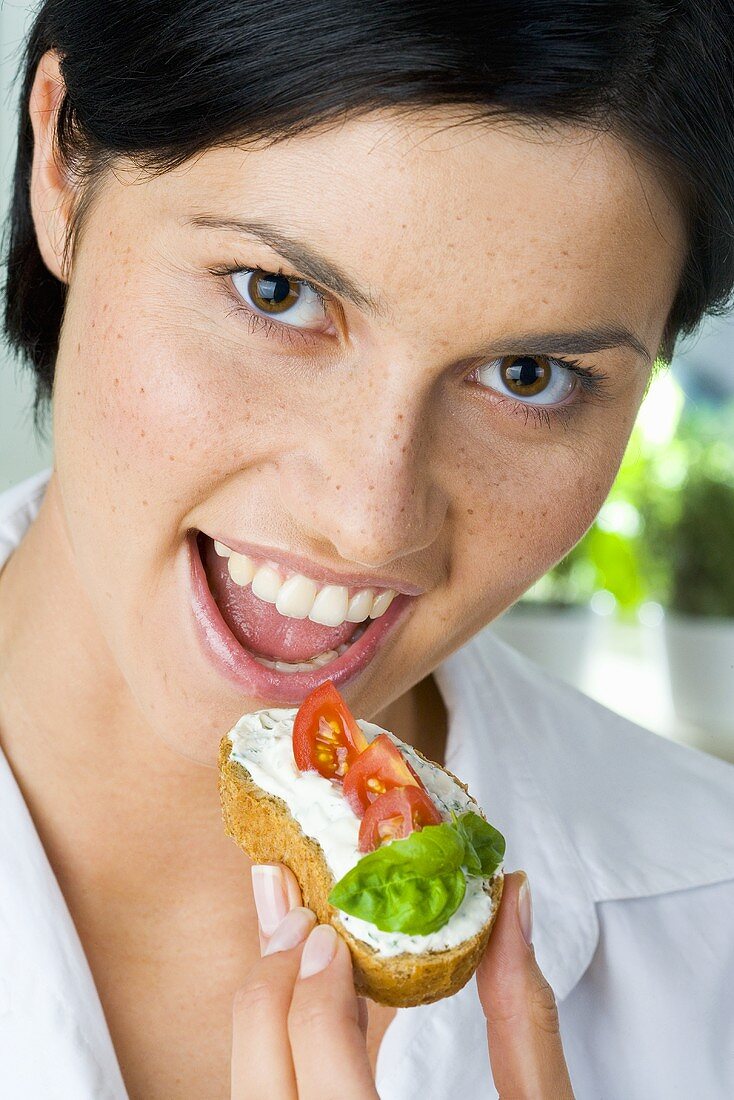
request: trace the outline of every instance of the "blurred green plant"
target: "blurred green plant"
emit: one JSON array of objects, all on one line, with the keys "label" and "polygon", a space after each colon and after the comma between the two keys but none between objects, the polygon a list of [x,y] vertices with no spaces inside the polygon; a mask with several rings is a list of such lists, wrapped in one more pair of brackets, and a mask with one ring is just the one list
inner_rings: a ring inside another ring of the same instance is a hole
[{"label": "blurred green plant", "polygon": [[614,610],[622,617],[634,617],[645,602],[654,601],[682,614],[734,616],[734,402],[722,407],[684,408],[683,397],[670,375],[659,377],[642,409],[613,487],[593,526],[571,552],[527,592],[522,602],[540,602],[557,607],[579,607],[600,599],[606,610]]},{"label": "blurred green plant", "polygon": [[734,460],[734,406],[734,402],[719,408],[708,407],[688,409],[681,418],[675,448],[683,454],[685,470],[678,486],[667,488],[660,499],[645,505],[646,553],[657,565],[657,571],[648,570],[657,598],[673,611],[681,614],[710,617],[734,617]]},{"label": "blurred green plant", "polygon": [[645,598],[646,590],[639,559],[638,536],[602,528],[597,521],[569,554],[531,588],[523,599],[524,602],[540,602],[560,608],[586,605],[599,592],[607,593],[622,612],[634,612]]},{"label": "blurred green plant", "polygon": [[732,560],[734,552],[734,483],[719,479],[700,471],[695,471],[688,478],[681,493],[678,521],[670,532],[671,580],[668,603],[671,609],[682,614],[705,616],[726,616],[734,618],[734,571]]}]

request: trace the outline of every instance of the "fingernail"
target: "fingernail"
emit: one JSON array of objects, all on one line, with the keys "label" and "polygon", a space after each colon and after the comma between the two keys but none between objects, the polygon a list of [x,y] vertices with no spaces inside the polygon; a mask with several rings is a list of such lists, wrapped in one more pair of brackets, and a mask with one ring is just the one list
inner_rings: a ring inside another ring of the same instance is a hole
[{"label": "fingernail", "polygon": [[322,970],[330,963],[334,956],[337,944],[337,933],[331,924],[322,924],[316,926],[311,932],[305,944],[301,958],[300,973],[300,978],[306,978],[315,974]]},{"label": "fingernail", "polygon": [[289,911],[288,898],[282,872],[278,865],[256,864],[251,867],[253,894],[260,928],[265,936],[271,936]]},{"label": "fingernail", "polygon": [[531,893],[527,876],[525,876],[519,890],[518,899],[518,916],[522,934],[529,947],[532,942],[533,914]]},{"label": "fingernail", "polygon": [[312,928],[315,920],[315,914],[310,910],[304,907],[296,907],[290,910],[274,931],[263,951],[263,956],[280,951],[289,950],[295,947],[304,940]]}]

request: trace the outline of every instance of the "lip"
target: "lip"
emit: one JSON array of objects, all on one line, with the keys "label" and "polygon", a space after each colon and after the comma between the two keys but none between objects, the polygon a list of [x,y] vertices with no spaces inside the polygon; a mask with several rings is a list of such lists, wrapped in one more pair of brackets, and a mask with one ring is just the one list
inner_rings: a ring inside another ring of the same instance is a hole
[{"label": "lip", "polygon": [[335,572],[308,559],[276,548],[260,546],[218,535],[213,536],[206,532],[202,532],[207,537],[219,542],[237,553],[285,567],[323,584],[340,585],[347,587],[391,589],[408,596],[418,596],[426,590],[419,586],[406,583],[400,579],[382,576],[378,577],[361,574]]},{"label": "lip", "polygon": [[372,621],[360,638],[328,665],[312,672],[281,673],[263,666],[243,648],[226,625],[211,594],[196,540],[196,532],[190,531],[187,538],[192,594],[192,607],[198,635],[205,654],[218,670],[245,695],[273,704],[298,706],[308,694],[328,678],[338,687],[352,681],[366,668],[379,648],[407,614],[413,601],[411,595],[399,593],[383,615]]}]

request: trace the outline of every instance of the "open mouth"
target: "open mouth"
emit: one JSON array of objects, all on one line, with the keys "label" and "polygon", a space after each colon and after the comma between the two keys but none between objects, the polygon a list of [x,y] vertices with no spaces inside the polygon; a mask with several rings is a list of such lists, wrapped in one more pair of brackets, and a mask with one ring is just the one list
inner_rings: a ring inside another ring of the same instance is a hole
[{"label": "open mouth", "polygon": [[188,540],[195,612],[201,639],[216,664],[244,693],[274,703],[298,705],[312,689],[328,678],[339,684],[352,679],[367,665],[414,598],[391,589],[362,585],[341,585],[314,579],[272,560],[238,553],[201,532],[191,532]]}]

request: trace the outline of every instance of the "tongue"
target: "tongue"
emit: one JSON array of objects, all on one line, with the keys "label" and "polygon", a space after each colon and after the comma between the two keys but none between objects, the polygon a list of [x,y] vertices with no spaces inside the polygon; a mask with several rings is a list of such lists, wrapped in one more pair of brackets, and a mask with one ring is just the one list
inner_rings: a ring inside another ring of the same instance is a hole
[{"label": "tongue", "polygon": [[338,627],[328,627],[312,622],[307,618],[299,620],[280,615],[274,604],[266,602],[253,594],[250,586],[242,587],[234,583],[229,575],[226,559],[217,554],[211,541],[207,539],[202,554],[210,590],[225,622],[241,645],[263,657],[297,663],[332,649],[349,640],[359,624],[347,622]]}]

